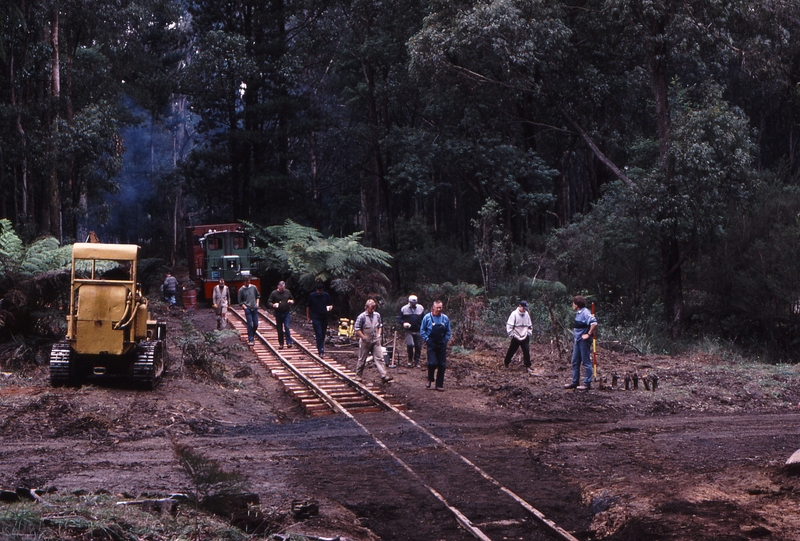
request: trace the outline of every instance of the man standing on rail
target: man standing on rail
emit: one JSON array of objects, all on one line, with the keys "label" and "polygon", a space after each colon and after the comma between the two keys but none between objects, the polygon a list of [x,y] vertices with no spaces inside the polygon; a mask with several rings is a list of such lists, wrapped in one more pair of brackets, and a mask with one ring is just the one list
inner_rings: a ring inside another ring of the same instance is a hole
[{"label": "man standing on rail", "polygon": [[333,309],[331,297],[324,289],[324,284],[320,282],[316,284],[315,291],[309,297],[306,313],[307,322],[311,322],[313,326],[318,353],[321,358],[324,354],[324,349],[328,320],[328,313]]},{"label": "man standing on rail", "polygon": [[420,326],[424,313],[424,307],[416,302],[418,301],[416,294],[408,296],[408,303],[400,309],[399,320],[402,324],[406,332],[407,359],[409,367],[419,367],[421,355],[422,339],[420,335]]},{"label": "man standing on rail", "polygon": [[447,344],[451,336],[450,319],[442,313],[442,301],[436,300],[433,304],[430,312],[424,316],[421,324],[420,333],[427,346],[428,379],[425,388],[430,388],[435,376],[436,385],[435,391],[443,391],[444,374],[446,366],[446,352]]},{"label": "man standing on rail", "polygon": [[271,293],[268,299],[268,303],[274,310],[278,335],[279,349],[284,349],[284,335],[287,348],[291,348],[293,343],[290,328],[290,310],[295,301],[290,290],[286,289],[284,281],[280,281],[276,290]]},{"label": "man standing on rail", "polygon": [[228,307],[230,303],[230,294],[228,286],[226,286],[224,278],[220,278],[218,285],[214,287],[212,294],[212,305],[216,312],[217,324],[217,329],[221,329],[227,326],[226,316]]},{"label": "man standing on rail", "polygon": [[254,345],[254,337],[258,327],[258,307],[260,296],[257,288],[250,284],[250,274],[243,276],[244,285],[238,290],[238,303],[243,307],[245,312],[249,345]]},{"label": "man standing on rail", "polygon": [[360,338],[358,360],[356,370],[356,375],[361,378],[369,355],[372,354],[374,363],[381,376],[381,380],[384,384],[390,381],[394,378],[388,375],[383,358],[383,349],[381,345],[381,340],[382,324],[381,315],[374,311],[377,303],[372,299],[368,299],[365,305],[365,311],[360,314],[357,318],[354,327],[355,334]]}]

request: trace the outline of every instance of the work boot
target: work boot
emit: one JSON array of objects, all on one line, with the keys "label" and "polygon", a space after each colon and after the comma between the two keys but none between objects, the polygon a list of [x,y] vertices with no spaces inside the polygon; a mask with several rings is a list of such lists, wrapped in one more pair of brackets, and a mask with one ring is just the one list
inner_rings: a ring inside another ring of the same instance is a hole
[{"label": "work boot", "polygon": [[384,383],[388,383],[388,382],[393,380],[394,378],[391,376],[385,376],[381,378],[381,381]]},{"label": "work boot", "polygon": [[587,391],[591,389],[591,384],[589,383],[584,383],[576,387],[576,390],[583,391]]},{"label": "work boot", "polygon": [[578,383],[576,382],[571,382],[573,383],[566,384],[564,385],[564,389],[574,389],[578,387]]}]

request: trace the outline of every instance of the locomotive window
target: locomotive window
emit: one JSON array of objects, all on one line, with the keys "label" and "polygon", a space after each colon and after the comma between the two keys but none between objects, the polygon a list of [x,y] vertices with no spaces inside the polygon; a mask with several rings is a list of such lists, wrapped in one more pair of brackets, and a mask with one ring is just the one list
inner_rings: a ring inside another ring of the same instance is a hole
[{"label": "locomotive window", "polygon": [[219,237],[212,237],[207,239],[207,245],[209,250],[218,250],[222,249],[222,239]]},{"label": "locomotive window", "polygon": [[235,236],[237,237],[233,237],[233,248],[236,249],[242,249],[246,248],[246,241],[245,237],[239,236]]}]

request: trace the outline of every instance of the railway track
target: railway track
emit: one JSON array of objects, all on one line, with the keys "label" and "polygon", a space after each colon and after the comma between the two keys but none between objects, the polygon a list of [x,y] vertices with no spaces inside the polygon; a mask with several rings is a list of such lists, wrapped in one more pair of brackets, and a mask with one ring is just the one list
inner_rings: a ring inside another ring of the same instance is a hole
[{"label": "railway track", "polygon": [[[253,349],[259,360],[303,406],[310,415],[327,415],[335,412],[345,414],[404,470],[450,511],[457,522],[473,537],[482,541],[505,539],[524,539],[532,541],[549,538],[567,541],[579,541],[572,534],[560,527],[518,494],[495,479],[491,475],[406,414],[407,406],[399,403],[372,384],[358,381],[354,373],[338,362],[320,358],[310,350],[311,345],[301,337],[292,336],[295,347],[279,350],[275,322],[266,312],[259,311],[259,328]],[[405,427],[397,429],[400,439],[395,441],[393,434],[384,431],[390,443],[386,443],[370,428],[356,418],[354,413],[391,412],[400,417],[392,422]],[[462,490],[448,494],[449,476],[473,477],[474,490],[467,494]],[[229,309],[229,320],[245,342],[248,337],[243,309]],[[426,452],[421,454],[418,442],[411,446],[404,440],[413,431],[430,439]],[[419,460],[424,455],[448,454],[447,459],[430,471],[428,459]],[[496,517],[486,516],[484,502],[491,502]],[[479,516],[479,520],[471,520],[464,508]],[[498,498],[505,501],[501,504],[497,503]],[[410,424],[415,430],[407,430]],[[491,531],[492,538],[485,531]]]},{"label": "railway track", "polygon": [[[261,363],[301,405],[308,414],[315,416],[344,412],[357,413],[379,412],[390,409],[405,410],[406,406],[385,393],[383,388],[357,379],[355,373],[336,361],[320,357],[313,352],[317,349],[301,336],[293,336],[294,347],[278,350],[278,337],[274,319],[267,313],[259,310],[259,326],[255,342],[251,348]],[[244,312],[237,307],[228,311],[233,317],[228,319],[246,342],[247,333]]]}]

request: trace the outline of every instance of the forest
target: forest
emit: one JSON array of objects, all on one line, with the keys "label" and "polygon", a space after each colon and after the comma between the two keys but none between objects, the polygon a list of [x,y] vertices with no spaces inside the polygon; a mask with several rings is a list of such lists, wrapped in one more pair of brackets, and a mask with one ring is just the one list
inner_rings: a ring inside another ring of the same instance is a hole
[{"label": "forest", "polygon": [[520,296],[534,302],[539,323],[546,327],[553,298],[568,308],[569,295],[583,294],[597,305],[606,336],[638,342],[640,350],[670,351],[695,340],[718,341],[772,363],[800,361],[800,179],[794,117],[800,116],[800,4],[794,0],[198,0],[5,0],[0,6],[0,218],[13,246],[0,242],[0,289],[4,329],[14,308],[44,296],[24,279],[37,273],[19,267],[22,249],[65,246],[95,232],[105,242],[139,243],[147,256],[172,267],[182,258],[186,225],[241,220],[260,229],[297,223],[328,239],[359,235],[365,246],[391,254],[387,290],[397,297],[446,283],[480,299],[482,314],[505,313]]}]

